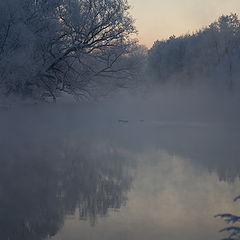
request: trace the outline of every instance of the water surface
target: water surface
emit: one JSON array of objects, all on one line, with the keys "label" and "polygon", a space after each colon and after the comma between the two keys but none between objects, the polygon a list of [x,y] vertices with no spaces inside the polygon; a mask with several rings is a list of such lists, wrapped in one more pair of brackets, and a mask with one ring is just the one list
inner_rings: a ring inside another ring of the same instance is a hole
[{"label": "water surface", "polygon": [[32,119],[24,117],[21,125],[14,125],[14,121],[9,120],[2,123],[0,174],[0,231],[1,239],[39,239],[68,240],[87,239],[129,239],[133,240],[146,239],[153,240],[158,239],[177,240],[219,239],[224,236],[217,231],[226,226],[221,219],[216,219],[212,216],[222,212],[238,213],[239,205],[231,200],[240,193],[239,175],[240,171],[240,150],[239,146],[240,134],[238,124],[186,121],[154,121],[138,119],[132,119],[125,122],[113,117],[95,120],[94,116],[86,121],[78,116],[62,117],[60,123],[55,117],[43,118],[36,114]]}]

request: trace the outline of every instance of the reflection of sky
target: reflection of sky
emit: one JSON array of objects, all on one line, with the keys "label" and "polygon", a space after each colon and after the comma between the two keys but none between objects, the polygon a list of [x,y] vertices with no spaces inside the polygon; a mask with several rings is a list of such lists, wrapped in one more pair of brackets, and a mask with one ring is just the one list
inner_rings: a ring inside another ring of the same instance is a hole
[{"label": "reflection of sky", "polygon": [[174,34],[177,35],[184,34],[190,31],[191,32],[209,24],[223,14],[228,14],[232,12],[236,12],[239,13],[240,5],[240,1],[238,0],[167,0],[128,0],[132,7],[132,14],[136,20],[136,24],[139,31],[139,37],[142,44],[146,44],[149,48],[155,40],[169,37]]},{"label": "reflection of sky", "polygon": [[66,221],[66,225],[54,239],[61,239],[78,240],[80,235],[82,239],[94,239],[140,240],[144,239],[153,240],[157,239],[174,240],[194,240],[211,239],[216,240],[222,237],[217,231],[225,226],[222,220],[213,218],[214,215],[223,211],[237,213],[238,205],[233,203],[232,200],[239,192],[239,181],[236,181],[231,185],[225,182],[220,182],[216,173],[209,174],[208,170],[195,165],[186,159],[170,155],[163,151],[154,149],[150,149],[138,154],[133,154],[132,159],[134,158],[138,160],[136,178],[133,183],[132,189],[128,196],[128,201],[126,207],[121,208],[119,213],[114,212],[110,213],[108,218],[99,219],[97,225],[93,228],[84,222],[79,222],[77,217]]}]

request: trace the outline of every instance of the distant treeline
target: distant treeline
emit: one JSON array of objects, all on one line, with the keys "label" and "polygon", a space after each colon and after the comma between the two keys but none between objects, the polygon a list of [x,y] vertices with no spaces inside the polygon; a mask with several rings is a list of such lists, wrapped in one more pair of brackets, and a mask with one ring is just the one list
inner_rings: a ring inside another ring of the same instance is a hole
[{"label": "distant treeline", "polygon": [[188,83],[194,81],[208,81],[214,84],[219,83],[223,83],[231,89],[237,86],[239,81],[240,73],[240,21],[238,18],[237,14],[232,14],[228,15],[222,15],[219,19],[208,26],[194,33],[178,37],[172,36],[169,39],[155,42],[153,46],[149,51],[148,58],[148,73],[150,73],[156,81],[163,82],[172,82]]}]

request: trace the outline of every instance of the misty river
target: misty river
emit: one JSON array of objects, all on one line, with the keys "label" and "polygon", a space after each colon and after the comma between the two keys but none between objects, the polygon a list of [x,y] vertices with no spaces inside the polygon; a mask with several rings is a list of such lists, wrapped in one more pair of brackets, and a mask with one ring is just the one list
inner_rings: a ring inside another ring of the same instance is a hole
[{"label": "misty river", "polygon": [[240,0],[185,1],[89,0],[0,0],[0,240],[236,240],[240,240],[240,39]]},{"label": "misty river", "polygon": [[100,107],[96,104],[91,112],[87,106],[78,111],[73,107],[69,107],[63,111],[61,107],[57,109],[37,110],[30,109],[25,112],[18,110],[6,113],[1,117],[0,162],[0,238],[14,240],[39,240],[50,239],[54,240],[101,239],[134,240],[145,239],[186,240],[219,239],[225,236],[218,231],[227,226],[222,219],[214,218],[215,214],[228,212],[239,214],[239,203],[231,200],[240,193],[240,183],[239,179],[240,169],[240,130],[237,122],[215,121],[198,121],[194,119],[157,119],[152,116],[137,114],[131,110],[124,114],[123,108],[119,107],[113,111],[104,106]]}]

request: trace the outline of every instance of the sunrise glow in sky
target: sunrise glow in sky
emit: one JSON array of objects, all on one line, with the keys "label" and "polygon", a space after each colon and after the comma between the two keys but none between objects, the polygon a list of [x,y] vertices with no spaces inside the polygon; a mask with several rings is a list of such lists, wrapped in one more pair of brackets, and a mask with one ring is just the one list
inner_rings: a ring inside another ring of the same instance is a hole
[{"label": "sunrise glow in sky", "polygon": [[138,36],[141,44],[151,47],[154,41],[167,38],[173,34],[177,36],[187,33],[190,33],[200,28],[208,25],[219,17],[220,15],[225,14],[236,13],[240,16],[240,0],[129,0],[129,2],[132,7],[131,12],[136,21],[136,25],[139,32]]}]

